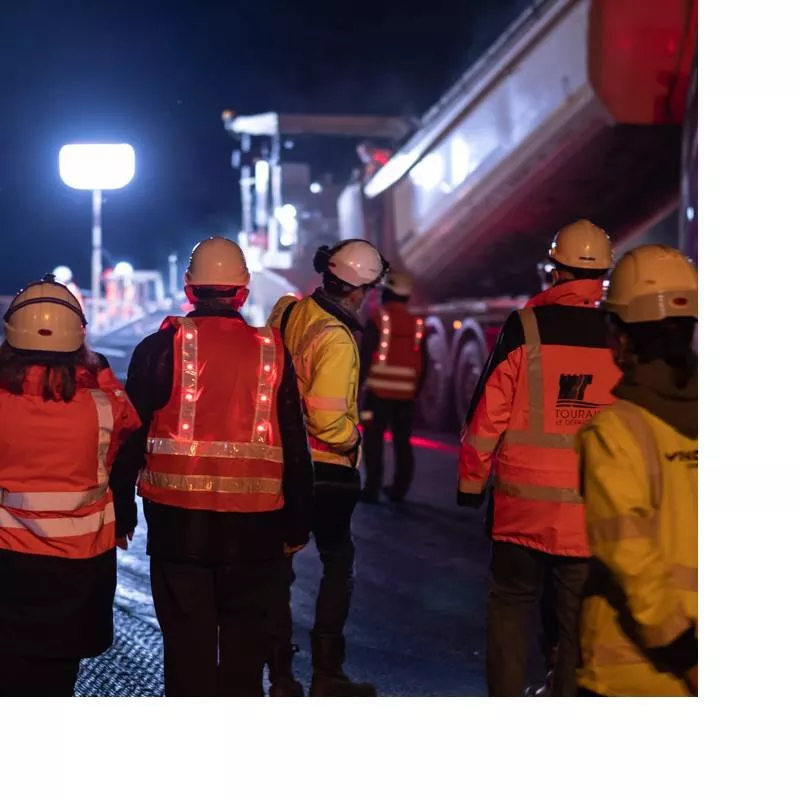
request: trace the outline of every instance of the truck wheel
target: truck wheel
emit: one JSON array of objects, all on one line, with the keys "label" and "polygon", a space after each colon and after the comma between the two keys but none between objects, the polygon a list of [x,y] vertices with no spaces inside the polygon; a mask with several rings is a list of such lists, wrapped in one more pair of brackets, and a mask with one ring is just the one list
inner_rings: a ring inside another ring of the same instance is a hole
[{"label": "truck wheel", "polygon": [[429,333],[427,341],[428,367],[426,379],[417,404],[417,408],[421,424],[427,429],[433,431],[441,430],[445,423],[448,401],[448,347],[445,339],[439,332]]},{"label": "truck wheel", "polygon": [[486,358],[483,346],[476,339],[470,339],[460,348],[455,371],[454,386],[455,404],[459,427],[463,423],[466,417],[475,387],[481,375]]}]

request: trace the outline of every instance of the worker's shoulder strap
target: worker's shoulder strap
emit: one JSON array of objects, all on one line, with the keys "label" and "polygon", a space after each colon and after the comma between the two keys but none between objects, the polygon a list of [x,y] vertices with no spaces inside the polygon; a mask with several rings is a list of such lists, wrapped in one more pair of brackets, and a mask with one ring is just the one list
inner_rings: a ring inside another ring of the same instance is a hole
[{"label": "worker's shoulder strap", "polygon": [[611,407],[632,433],[642,452],[650,485],[651,503],[656,510],[660,507],[662,495],[662,474],[655,435],[643,412],[633,403],[623,400],[619,400]]},{"label": "worker's shoulder strap", "polygon": [[527,346],[537,349],[541,346],[541,340],[538,323],[533,307],[524,307],[512,312],[517,314],[521,323],[525,342]]},{"label": "worker's shoulder strap", "polygon": [[[521,324],[523,341],[526,349],[526,363],[529,401],[533,413],[537,415],[540,426],[544,424],[541,409],[544,403],[544,380],[542,360],[541,338],[537,319],[533,308],[525,307],[511,314],[517,313]],[[507,340],[506,345],[510,350],[510,344]]]},{"label": "worker's shoulder strap", "polygon": [[292,311],[297,304],[298,301],[294,301],[289,303],[285,309],[281,318],[280,329],[281,337],[285,340],[285,335],[286,327]]}]

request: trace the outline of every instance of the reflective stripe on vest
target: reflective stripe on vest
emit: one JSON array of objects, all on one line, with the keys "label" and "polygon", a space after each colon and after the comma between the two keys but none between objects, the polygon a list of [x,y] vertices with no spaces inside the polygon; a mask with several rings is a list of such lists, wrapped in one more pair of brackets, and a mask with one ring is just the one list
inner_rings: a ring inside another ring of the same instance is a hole
[{"label": "reflective stripe on vest", "polygon": [[110,401],[103,390],[93,388],[91,395],[96,407],[99,431],[97,483],[101,487],[107,487],[109,479],[107,461],[114,425],[113,412]]},{"label": "reflective stripe on vest", "polygon": [[58,518],[28,517],[13,514],[12,510],[4,507],[0,509],[0,528],[26,530],[42,538],[67,538],[97,533],[105,525],[115,521],[113,502],[109,500],[105,507],[99,511],[83,516],[67,516]]},{"label": "reflective stripe on vest", "polygon": [[75,511],[85,506],[100,502],[106,495],[108,489],[107,485],[102,485],[94,489],[76,492],[8,492],[0,489],[0,506],[9,510],[56,512],[70,512]]},{"label": "reflective stripe on vest", "polygon": [[280,491],[282,483],[281,479],[246,477],[238,477],[203,475],[185,475],[156,472],[146,469],[142,471],[142,481],[158,488],[184,492],[197,492],[245,494],[258,493],[276,494]]},{"label": "reflective stripe on vest", "polygon": [[182,441],[177,439],[149,438],[147,442],[147,453],[173,455],[189,457],[233,458],[242,459],[258,459],[282,463],[282,452],[280,448],[257,442]]},{"label": "reflective stripe on vest", "polygon": [[[271,337],[259,336],[258,381],[254,398],[252,421],[247,421],[248,441],[224,441],[196,438],[197,403],[203,392],[199,374],[198,327],[193,318],[175,318],[180,330],[180,380],[177,415],[173,404],[171,420],[166,408],[167,420],[154,418],[146,448],[148,460],[139,477],[140,494],[154,501],[190,508],[218,510],[263,511],[281,507],[283,450],[279,445],[279,433],[273,430],[273,399],[278,378],[277,349]],[[241,467],[242,475],[234,462],[250,463],[248,468]],[[221,495],[217,502],[207,495]],[[175,403],[174,388],[170,403]],[[177,431],[172,430],[177,418]],[[251,474],[254,469],[262,474]]]}]

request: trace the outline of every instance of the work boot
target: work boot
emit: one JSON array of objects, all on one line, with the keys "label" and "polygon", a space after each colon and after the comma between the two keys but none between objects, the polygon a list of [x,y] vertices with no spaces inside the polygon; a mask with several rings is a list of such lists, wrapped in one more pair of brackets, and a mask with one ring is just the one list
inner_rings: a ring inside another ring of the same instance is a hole
[{"label": "work boot", "polygon": [[344,636],[315,634],[311,632],[313,673],[311,687],[309,696],[378,696],[373,684],[352,681],[344,672],[342,667],[345,657],[345,641]]},{"label": "work boot", "polygon": [[270,690],[269,688],[269,697],[300,697],[305,696],[303,686],[294,677],[292,667],[293,654],[298,650],[291,642],[287,642],[271,646],[267,660],[269,670]]},{"label": "work boot", "polygon": [[554,674],[553,670],[549,670],[546,675],[544,684],[536,690],[535,695],[537,697],[548,697],[552,696],[554,678]]},{"label": "work boot", "polygon": [[553,691],[555,675],[555,669],[558,656],[558,645],[553,645],[546,650],[546,661],[547,671],[544,685],[537,689],[536,696],[543,697],[553,696]]}]

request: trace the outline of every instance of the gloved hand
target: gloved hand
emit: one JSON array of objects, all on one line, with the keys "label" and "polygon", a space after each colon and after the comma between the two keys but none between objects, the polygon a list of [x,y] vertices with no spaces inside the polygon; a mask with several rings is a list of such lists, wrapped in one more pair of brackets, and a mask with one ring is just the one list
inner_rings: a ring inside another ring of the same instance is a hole
[{"label": "gloved hand", "polygon": [[480,494],[474,494],[458,491],[457,496],[457,505],[462,507],[479,508],[482,506],[484,500],[485,492]]},{"label": "gloved hand", "polygon": [[126,533],[117,531],[115,537],[115,543],[118,548],[122,550],[128,550],[128,542],[132,540],[134,536],[135,530],[131,530]]}]

